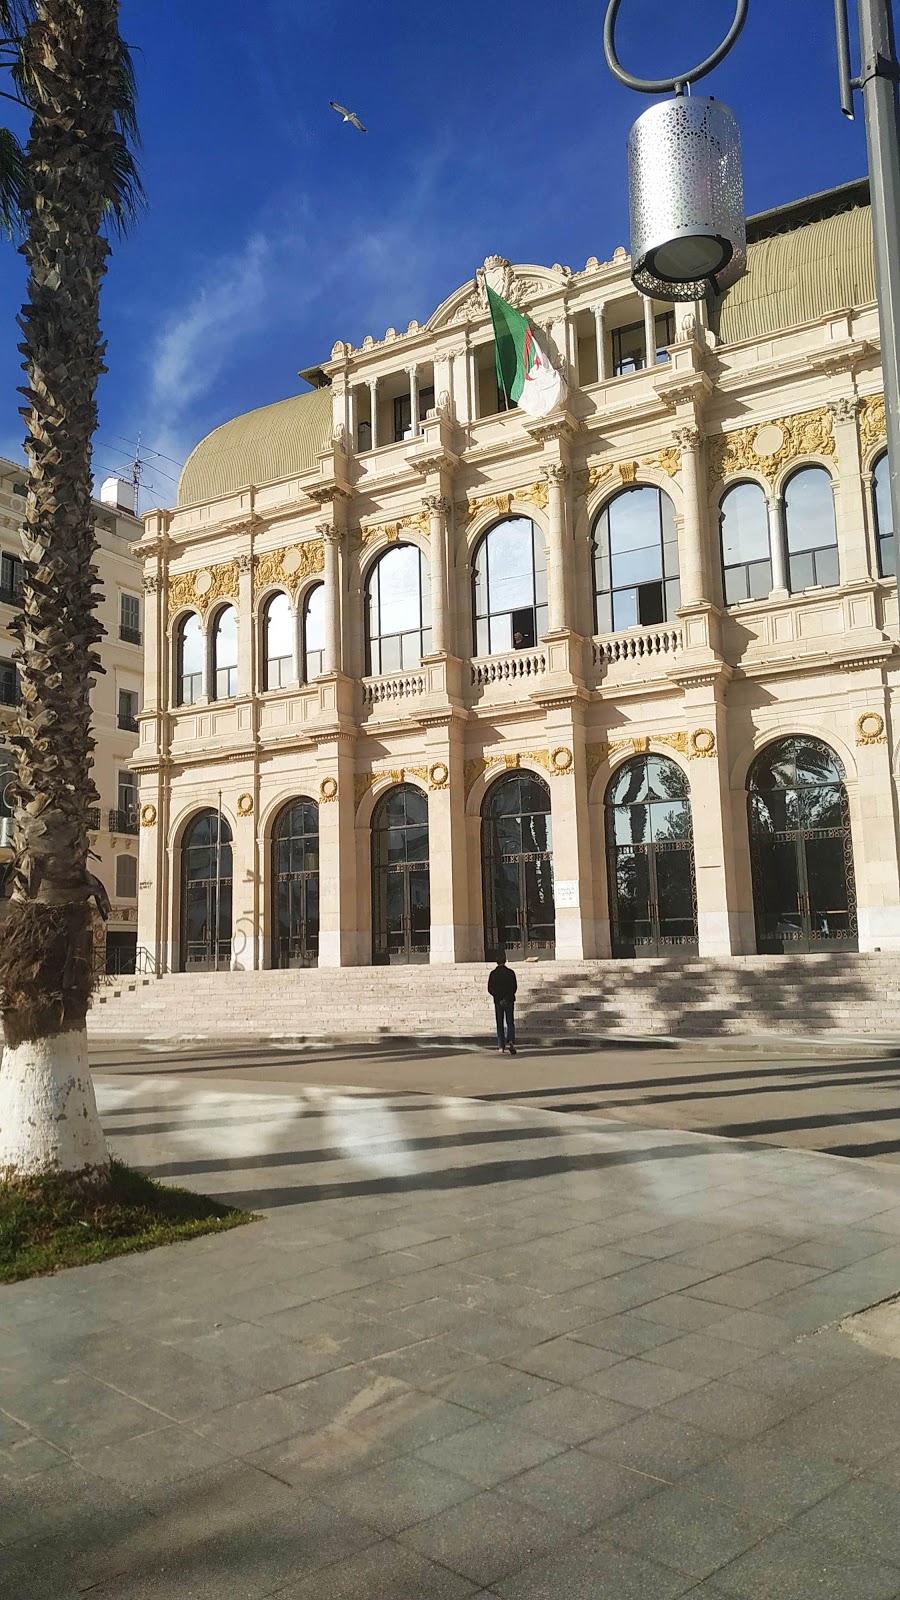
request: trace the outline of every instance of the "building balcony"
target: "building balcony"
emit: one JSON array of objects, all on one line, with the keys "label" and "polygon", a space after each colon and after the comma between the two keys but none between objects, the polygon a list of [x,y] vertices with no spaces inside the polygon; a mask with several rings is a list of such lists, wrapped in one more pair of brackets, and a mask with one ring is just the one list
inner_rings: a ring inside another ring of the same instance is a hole
[{"label": "building balcony", "polygon": [[137,810],[111,809],[108,814],[108,829],[112,833],[136,835],[138,831],[138,817]]},{"label": "building balcony", "polygon": [[595,637],[592,644],[593,661],[596,681],[610,677],[617,681],[663,676],[673,666],[682,644],[682,631],[678,625],[661,624],[648,628],[635,629],[616,635]]},{"label": "building balcony", "polygon": [[86,814],[87,827],[89,831],[100,831],[101,819],[100,807],[89,807]]},{"label": "building balcony", "polygon": [[367,710],[383,707],[394,708],[422,698],[428,691],[428,678],[424,669],[416,669],[411,671],[361,679],[363,707]]},{"label": "building balcony", "polygon": [[539,687],[548,670],[548,656],[545,649],[538,647],[532,649],[515,650],[506,654],[476,657],[470,663],[470,677],[472,697],[476,701],[486,698],[503,701],[514,701],[530,691]]}]

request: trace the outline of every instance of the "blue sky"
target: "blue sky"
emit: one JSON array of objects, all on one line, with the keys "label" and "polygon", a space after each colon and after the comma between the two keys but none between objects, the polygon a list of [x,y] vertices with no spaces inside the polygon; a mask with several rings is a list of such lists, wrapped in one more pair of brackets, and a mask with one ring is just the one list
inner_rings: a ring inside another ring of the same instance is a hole
[{"label": "blue sky", "polygon": [[[359,341],[426,316],[492,252],[517,261],[582,266],[589,254],[605,259],[628,238],[624,150],[629,125],[649,102],[613,82],[602,57],[603,0],[485,5],[483,0],[339,0],[122,0],[122,32],[136,52],[147,210],[129,239],[115,247],[102,297],[110,373],[102,380],[95,466],[100,476],[126,458],[139,431],[145,445],[181,463],[197,439],[231,416],[298,391],[298,370],[327,358],[335,338]],[[742,122],[747,210],[752,213],[859,175],[866,169],[862,123],[848,124],[838,112],[831,0],[751,0],[750,19],[732,55],[700,88],[730,103]],[[624,63],[647,76],[669,73],[708,54],[730,23],[734,0],[624,0],[619,37]],[[0,246],[0,455],[19,454],[17,310],[24,296],[24,264],[11,246]],[[141,509],[174,501],[176,465],[149,455]],[[365,136],[342,124],[327,104],[332,97],[356,110],[369,130]]]}]

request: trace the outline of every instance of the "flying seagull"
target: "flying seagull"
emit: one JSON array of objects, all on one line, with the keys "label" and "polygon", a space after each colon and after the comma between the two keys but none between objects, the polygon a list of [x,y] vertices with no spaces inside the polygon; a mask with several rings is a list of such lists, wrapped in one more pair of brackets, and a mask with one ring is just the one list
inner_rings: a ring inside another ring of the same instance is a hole
[{"label": "flying seagull", "polygon": [[334,110],[342,116],[344,122],[350,123],[363,133],[367,131],[360,121],[355,113],[351,112],[336,102],[330,101],[329,103]]}]

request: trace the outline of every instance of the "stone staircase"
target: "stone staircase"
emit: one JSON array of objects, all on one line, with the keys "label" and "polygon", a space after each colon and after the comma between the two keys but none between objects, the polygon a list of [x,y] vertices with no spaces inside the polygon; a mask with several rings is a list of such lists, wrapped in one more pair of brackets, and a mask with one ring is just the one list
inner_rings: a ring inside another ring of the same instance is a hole
[{"label": "stone staircase", "polygon": [[[516,967],[519,984],[517,1024],[523,1039],[535,1042],[607,1036],[714,1036],[768,1032],[806,1036],[821,1033],[900,1037],[900,963],[895,955],[862,954],[710,959],[525,963]],[[457,965],[175,974],[121,979],[95,996],[87,1024],[94,1039],[129,1037],[163,1039],[266,1037],[308,1041],[335,1039],[363,1041],[381,1037],[482,1041],[491,1036],[494,1015],[486,992],[486,964]]]}]

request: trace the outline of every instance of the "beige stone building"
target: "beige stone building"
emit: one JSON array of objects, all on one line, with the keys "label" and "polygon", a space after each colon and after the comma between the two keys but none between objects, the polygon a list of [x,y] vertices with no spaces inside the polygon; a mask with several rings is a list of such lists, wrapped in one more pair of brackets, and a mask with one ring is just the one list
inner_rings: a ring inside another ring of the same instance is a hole
[{"label": "beige stone building", "polygon": [[[137,938],[138,850],[137,788],[130,762],[136,743],[143,688],[143,599],[140,563],[133,551],[142,527],[131,511],[133,491],[129,485],[112,478],[102,488],[103,499],[95,502],[96,562],[102,593],[97,613],[106,631],[98,650],[105,670],[93,690],[94,776],[100,799],[91,816],[92,867],[106,887],[113,908],[106,931],[106,960],[109,970],[133,970]],[[22,466],[0,458],[0,866],[11,860],[9,802],[3,791],[14,768],[12,753],[2,742],[13,720],[19,690],[9,627],[18,605],[18,590],[22,575],[22,550],[18,535],[25,509],[25,474]]]},{"label": "beige stone building", "polygon": [[[479,961],[502,945],[513,959],[712,955],[900,949],[895,705],[900,669],[894,539],[884,465],[885,433],[867,190],[857,183],[750,220],[749,272],[715,305],[651,306],[632,289],[625,250],[576,271],[489,259],[421,325],[334,347],[303,393],[226,423],[198,445],[183,469],[176,508],[144,517],[145,689],[135,770],[140,782],[140,940],[170,969]],[[536,422],[499,402],[485,283],[528,312],[569,379],[565,407]]]}]

